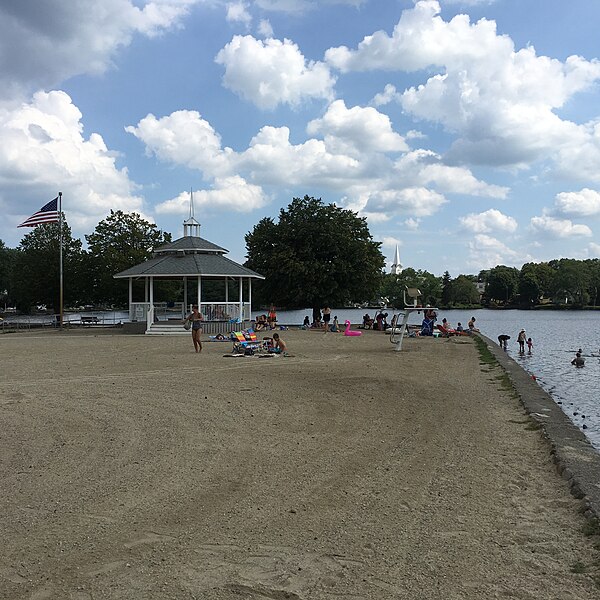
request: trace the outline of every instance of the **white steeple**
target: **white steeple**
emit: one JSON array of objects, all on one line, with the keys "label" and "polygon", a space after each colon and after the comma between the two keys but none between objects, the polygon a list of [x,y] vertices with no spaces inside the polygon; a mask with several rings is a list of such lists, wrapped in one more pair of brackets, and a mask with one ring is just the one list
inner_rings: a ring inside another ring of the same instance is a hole
[{"label": "white steeple", "polygon": [[194,214],[193,193],[190,189],[190,205],[189,218],[183,222],[183,233],[184,237],[190,236],[193,237],[200,237],[200,230],[201,224],[194,218]]},{"label": "white steeple", "polygon": [[399,249],[398,245],[396,245],[395,255],[394,259],[394,263],[392,264],[390,273],[396,275],[400,275],[402,271],[402,266],[400,262]]}]

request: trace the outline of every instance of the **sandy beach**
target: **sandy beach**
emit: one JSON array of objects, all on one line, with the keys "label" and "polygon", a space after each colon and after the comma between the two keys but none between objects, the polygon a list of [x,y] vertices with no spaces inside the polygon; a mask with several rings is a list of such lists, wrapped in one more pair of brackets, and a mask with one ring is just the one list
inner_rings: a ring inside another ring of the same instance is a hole
[{"label": "sandy beach", "polygon": [[34,332],[0,336],[2,363],[0,378],[0,598],[41,600],[156,599],[328,599],[598,599],[600,590],[589,573],[574,572],[599,560],[591,539],[582,534],[581,502],[572,497],[551,460],[547,443],[531,423],[513,392],[501,386],[501,371],[481,364],[472,339],[406,339],[404,352],[396,353],[385,334],[369,331],[359,338],[302,331],[281,332],[293,356],[262,359],[254,357],[223,358],[231,343],[206,343],[198,356],[189,337],[128,336],[92,331]]}]

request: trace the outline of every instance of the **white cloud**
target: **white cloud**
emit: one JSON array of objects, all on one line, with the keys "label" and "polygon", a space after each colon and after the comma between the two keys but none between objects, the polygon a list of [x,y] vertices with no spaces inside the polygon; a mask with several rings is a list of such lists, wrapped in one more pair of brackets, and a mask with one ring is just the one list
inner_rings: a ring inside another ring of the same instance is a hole
[{"label": "white cloud", "polygon": [[[232,210],[238,212],[250,212],[266,205],[268,201],[260,186],[249,184],[240,175],[224,178],[216,178],[211,189],[194,191],[194,205],[202,209],[203,214],[215,211]],[[189,192],[183,192],[175,198],[157,205],[156,210],[157,214],[180,214],[185,215],[189,209]]]},{"label": "white cloud", "polygon": [[375,106],[381,106],[386,105],[394,101],[399,102],[402,96],[397,91],[396,87],[391,84],[386,84],[383,92],[376,94],[369,103]]},{"label": "white cloud", "polygon": [[388,248],[390,248],[394,250],[397,245],[402,247],[403,242],[400,240],[392,236],[384,236],[381,240],[383,247]]},{"label": "white cloud", "polygon": [[514,233],[518,226],[517,221],[512,217],[505,215],[496,209],[491,209],[478,214],[472,213],[459,218],[461,226],[466,230],[476,233],[489,233],[495,231],[503,231],[509,233]]},{"label": "white cloud", "polygon": [[[109,151],[100,135],[93,133],[87,139],[83,137],[82,114],[65,92],[36,92],[31,102],[13,110],[0,109],[0,137],[3,142],[0,146],[0,184],[4,191],[0,203],[4,205],[4,214],[15,223],[28,216],[56,195],[58,191],[63,191],[63,207],[69,224],[77,231],[93,226],[112,209],[144,213],[142,199],[134,193],[137,186],[130,180],[126,169],[116,168],[114,153]],[[13,186],[15,180],[28,183]]]},{"label": "white cloud", "polygon": [[273,38],[273,29],[269,20],[265,19],[261,19],[258,28],[258,32],[262,37],[267,38]]},{"label": "white cloud", "polygon": [[288,104],[295,106],[306,100],[313,99],[332,99],[335,79],[323,62],[307,61],[296,44],[286,39],[282,41],[271,38],[261,41],[249,35],[234,37],[217,55],[215,61],[225,67],[223,82],[224,86],[259,107],[265,109],[274,109],[280,104]]},{"label": "white cloud", "polygon": [[200,0],[103,0],[99,2],[87,0],[46,0],[42,2],[3,2],[0,7],[0,97],[8,100],[41,88],[52,88],[69,77],[83,73],[101,73],[111,66],[113,57],[118,49],[129,44],[135,34],[154,36],[167,29],[177,26],[188,12],[190,6]]},{"label": "white cloud", "polygon": [[578,192],[562,192],[558,194],[555,199],[554,211],[559,215],[569,217],[588,217],[600,215],[600,192],[588,188],[584,188]]},{"label": "white cloud", "polygon": [[[495,22],[483,19],[471,24],[468,15],[458,15],[447,22],[440,17],[440,4],[435,0],[422,0],[412,9],[404,11],[391,36],[381,30],[364,38],[355,51],[343,46],[326,51],[326,61],[343,72],[372,70],[409,71],[434,70],[425,83],[404,91],[400,100],[405,111],[414,117],[442,124],[446,129],[459,135],[449,154],[455,161],[469,161],[481,164],[526,166],[537,160],[552,159],[566,173],[583,176],[587,173],[600,173],[600,129],[597,124],[577,124],[562,120],[555,112],[577,93],[590,88],[600,77],[600,62],[585,60],[578,56],[570,56],[564,62],[544,56],[537,56],[533,46],[516,51],[509,36],[497,34]],[[375,98],[383,103],[396,97],[391,87]]]},{"label": "white cloud", "polygon": [[591,258],[592,257],[600,258],[600,244],[593,243],[589,243],[588,246],[588,254]]},{"label": "white cloud", "polygon": [[246,2],[239,0],[241,1],[227,3],[226,8],[226,20],[233,23],[240,23],[248,27],[252,21],[252,17],[248,11],[248,6]]},{"label": "white cloud", "polygon": [[398,190],[384,190],[370,194],[367,202],[362,212],[367,214],[375,212],[384,215],[388,218],[397,215],[409,215],[413,217],[421,217],[430,216],[439,210],[442,205],[447,202],[443,195],[423,187],[417,187]]},{"label": "white cloud", "polygon": [[421,220],[417,218],[418,219],[412,218],[407,218],[409,219],[405,219],[403,223],[408,230],[416,231],[418,228],[420,224]]},{"label": "white cloud", "polygon": [[529,256],[522,257],[518,252],[511,249],[495,237],[483,234],[477,234],[473,240],[468,243],[469,259],[469,266],[473,267],[479,270],[492,268],[498,265],[503,265],[512,266],[521,265],[529,260]]},{"label": "white cloud", "polygon": [[197,111],[189,111],[184,110],[175,112],[168,116],[158,119],[151,113],[141,120],[137,126],[129,126],[124,129],[145,143],[147,152],[155,155],[162,160],[200,170],[207,175],[212,177],[231,174],[230,161],[233,151],[229,148],[222,149],[220,137],[209,123],[203,119]]},{"label": "white cloud", "polygon": [[359,7],[368,0],[255,0],[255,4],[262,9],[268,11],[295,13],[299,13],[318,8],[318,3],[325,4],[340,4]]},{"label": "white cloud", "polygon": [[530,226],[532,231],[544,237],[555,238],[588,237],[592,235],[592,231],[588,226],[579,224],[573,224],[569,219],[558,219],[545,215],[538,217],[533,217],[530,222]]},{"label": "white cloud", "polygon": [[474,177],[468,168],[451,166],[443,164],[439,155],[431,151],[422,149],[408,152],[395,162],[394,168],[400,182],[407,185],[433,185],[439,190],[445,193],[456,193],[503,199],[508,195],[508,188],[486,183]]},{"label": "white cloud", "polygon": [[357,106],[348,109],[343,100],[336,100],[330,104],[325,115],[308,123],[307,132],[311,135],[321,133],[328,148],[334,152],[339,152],[351,155],[359,155],[366,152],[397,152],[409,149],[401,135],[393,131],[391,122],[388,116],[371,107],[364,108]]}]

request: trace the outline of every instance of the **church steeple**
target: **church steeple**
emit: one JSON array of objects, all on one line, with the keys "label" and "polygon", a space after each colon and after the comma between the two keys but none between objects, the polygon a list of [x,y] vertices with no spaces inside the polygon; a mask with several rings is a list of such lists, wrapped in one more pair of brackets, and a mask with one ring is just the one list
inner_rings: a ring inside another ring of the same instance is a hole
[{"label": "church steeple", "polygon": [[200,237],[200,229],[201,225],[194,217],[193,191],[190,189],[190,206],[189,215],[188,219],[183,222],[183,237]]},{"label": "church steeple", "polygon": [[396,245],[395,255],[394,259],[394,263],[392,264],[390,273],[396,275],[400,275],[402,271],[402,266],[400,262],[399,249],[398,245]]}]

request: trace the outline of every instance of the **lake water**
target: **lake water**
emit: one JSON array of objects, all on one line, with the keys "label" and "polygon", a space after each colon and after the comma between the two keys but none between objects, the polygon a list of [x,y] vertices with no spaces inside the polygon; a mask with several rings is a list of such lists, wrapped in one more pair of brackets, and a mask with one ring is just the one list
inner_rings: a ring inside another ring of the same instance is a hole
[{"label": "lake water", "polygon": [[[453,327],[460,321],[465,327],[471,316],[475,316],[477,325],[483,334],[495,342],[500,334],[510,335],[507,352],[528,372],[536,376],[537,381],[555,400],[575,425],[581,429],[598,451],[600,451],[600,311],[550,311],[486,310],[482,309],[467,311],[455,310],[439,311],[438,324],[444,316]],[[332,314],[337,316],[341,324],[347,319],[354,323],[362,323],[362,315],[367,311],[373,318],[375,311],[364,309],[332,309]],[[278,322],[283,324],[300,325],[305,315],[312,319],[312,309],[278,312]],[[521,328],[525,328],[527,336],[533,339],[532,353],[519,354],[517,336]],[[584,368],[576,368],[570,364],[578,348],[582,348],[586,363]],[[419,324],[423,315],[413,315],[409,323]],[[389,323],[394,311],[387,308]]]}]

